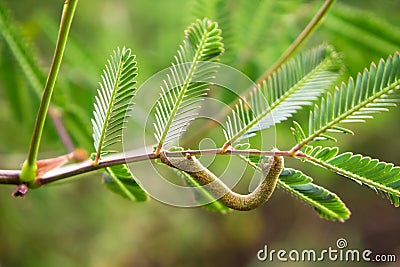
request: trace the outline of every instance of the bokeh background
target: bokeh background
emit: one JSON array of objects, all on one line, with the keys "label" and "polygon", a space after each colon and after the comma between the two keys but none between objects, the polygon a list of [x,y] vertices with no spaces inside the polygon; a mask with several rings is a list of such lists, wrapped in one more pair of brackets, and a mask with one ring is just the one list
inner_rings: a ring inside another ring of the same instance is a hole
[{"label": "bokeh background", "polygon": [[[367,188],[333,174],[306,164],[301,168],[320,184],[339,194],[352,211],[352,215],[346,223],[331,222],[320,219],[312,209],[279,189],[265,206],[250,212],[233,212],[226,215],[216,214],[200,208],[176,208],[152,200],[146,203],[132,203],[106,190],[101,183],[101,174],[95,173],[81,176],[69,182],[33,190],[23,199],[11,198],[11,186],[0,186],[0,266],[265,266],[282,266],[279,262],[258,263],[256,253],[266,245],[271,249],[324,249],[334,247],[338,238],[346,238],[350,248],[371,249],[374,253],[395,254],[400,262],[400,213],[388,201]],[[206,8],[213,1],[153,0],[116,0],[88,1],[80,0],[53,101],[70,117],[66,125],[69,130],[77,133],[74,143],[91,151],[90,130],[91,108],[100,74],[105,61],[115,47],[124,45],[133,49],[139,63],[139,84],[155,73],[169,66],[178,46],[182,41],[184,29],[197,17],[205,14],[213,19],[222,19],[221,26],[227,25],[225,20],[234,21],[234,27],[225,29],[226,51],[224,62],[242,71],[255,80],[272,64],[293,40],[320,7],[323,1],[227,1],[221,14]],[[323,23],[301,49],[325,42],[331,44],[343,54],[346,68],[343,80],[400,48],[400,1],[351,0],[337,2]],[[15,169],[24,160],[28,147],[39,99],[32,91],[4,42],[0,41],[0,53],[1,69],[0,78],[0,169]],[[62,1],[44,0],[36,1],[2,0],[9,10],[44,71],[48,70],[55,42]],[[356,136],[340,136],[339,143],[342,151],[353,151],[399,165],[400,109],[396,108],[362,125],[351,126]],[[62,154],[65,150],[56,135],[50,121],[48,121],[41,149],[41,159]],[[294,141],[289,131],[290,123],[283,123],[277,126],[277,145],[281,150],[290,148]],[[356,263],[296,263],[296,267],[325,265],[356,266]],[[307,112],[301,112],[296,119],[305,121]],[[380,266],[398,266],[393,263],[381,263]],[[294,166],[299,162],[287,161]]]}]

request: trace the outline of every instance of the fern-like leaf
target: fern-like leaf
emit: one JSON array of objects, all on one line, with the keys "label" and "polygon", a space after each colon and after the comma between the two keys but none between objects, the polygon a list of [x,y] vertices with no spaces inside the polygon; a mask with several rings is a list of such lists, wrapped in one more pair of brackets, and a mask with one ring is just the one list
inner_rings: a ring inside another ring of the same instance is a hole
[{"label": "fern-like leaf", "polygon": [[217,23],[213,22],[207,19],[198,20],[186,30],[186,38],[183,44],[178,51],[178,55],[175,58],[176,62],[169,70],[170,72],[161,87],[162,91],[161,96],[156,105],[155,111],[156,123],[154,124],[156,132],[155,135],[158,145],[156,153],[160,152],[163,147],[175,140],[183,133],[190,122],[195,118],[196,114],[195,110],[198,108],[198,103],[206,94],[209,82],[216,71],[216,65],[203,63],[217,61],[224,50],[221,35],[221,30],[217,28]]},{"label": "fern-like leaf", "polygon": [[95,162],[98,162],[102,156],[112,151],[106,149],[120,141],[122,129],[125,122],[126,112],[130,110],[132,102],[131,101],[136,91],[134,78],[137,74],[135,56],[131,54],[131,50],[124,48],[121,50],[118,48],[111,57],[106,66],[101,77],[100,89],[97,90],[98,94],[95,99],[94,109],[93,113],[94,117],[92,120],[94,145],[96,152]]},{"label": "fern-like leaf", "polygon": [[106,187],[115,193],[129,200],[138,202],[142,202],[148,200],[148,196],[146,193],[135,180],[132,175],[126,164],[121,164],[123,165],[118,165],[106,168],[103,177],[103,181]]},{"label": "fern-like leaf", "polygon": [[[273,28],[274,22],[278,20],[280,13],[276,10],[282,10],[282,1],[277,1],[261,0],[256,2],[252,1],[235,1],[235,8],[228,11],[232,13],[232,30],[234,34],[233,42],[235,50],[234,65],[242,68],[248,64],[253,63],[266,48],[265,44],[269,42],[273,33]],[[235,13],[234,11],[239,11]]]},{"label": "fern-like leaf", "polygon": [[[285,168],[280,175],[277,184],[278,188],[282,189],[313,207],[320,217],[334,221],[337,220],[342,222],[348,219],[351,213],[342,200],[337,195],[322,187],[313,183],[313,179],[301,172],[301,171],[289,168]],[[240,158],[259,172],[263,172],[260,166],[260,161],[267,162],[267,157],[253,156],[248,157],[240,156]]]},{"label": "fern-like leaf", "polygon": [[[16,23],[12,18],[7,10],[1,2],[0,5],[0,33],[2,37],[0,41],[4,41],[13,55],[21,70],[20,74],[24,76],[29,84],[29,86],[23,85],[23,89],[19,93],[26,96],[30,103],[21,103],[12,107],[23,111],[27,110],[26,115],[30,117],[34,120],[33,113],[28,110],[32,110],[29,105],[34,105],[40,101],[46,79],[46,75],[40,67],[36,58],[35,50],[23,35],[19,28],[15,27]],[[67,127],[72,138],[78,142],[80,146],[87,148],[91,147],[91,141],[90,132],[86,127],[82,127],[82,123],[87,117],[85,111],[71,99],[68,91],[72,86],[62,79],[57,80],[58,88],[57,94],[53,95],[53,102],[50,108],[57,106],[63,109],[62,118],[63,116],[63,122]],[[14,87],[8,89],[12,91],[18,90]],[[33,95],[36,99],[28,99]],[[19,82],[25,81],[21,78]]]},{"label": "fern-like leaf", "polygon": [[331,47],[322,45],[304,53],[286,63],[281,67],[268,79],[258,86],[254,87],[248,99],[244,98],[240,100],[236,107],[232,110],[232,114],[227,118],[225,135],[227,140],[226,145],[234,143],[234,142],[253,135],[256,132],[265,129],[290,117],[300,109],[303,105],[311,105],[317,98],[321,94],[328,89],[338,77],[340,66],[338,56]]},{"label": "fern-like leaf", "polygon": [[397,51],[393,56],[389,56],[386,61],[382,60],[376,65],[372,63],[369,70],[365,69],[364,72],[357,75],[356,82],[351,77],[347,85],[343,83],[339,89],[337,87],[333,95],[328,93],[326,97],[321,99],[320,105],[316,105],[309,118],[309,127],[308,136],[302,128],[297,124],[293,131],[298,141],[297,147],[300,148],[312,141],[321,140],[337,140],[326,133],[330,132],[353,133],[348,129],[338,126],[340,124],[354,122],[363,122],[367,119],[373,118],[373,114],[388,111],[388,108],[395,105],[399,100],[395,95],[400,87],[400,55]]},{"label": "fern-like leaf", "polygon": [[312,183],[313,179],[300,171],[288,168],[285,168],[280,175],[278,182],[278,187],[288,192],[303,201],[312,206],[321,217],[327,219],[335,221],[336,220],[343,222],[348,219],[350,215],[350,211],[339,197],[335,194],[322,187]]},{"label": "fern-like leaf", "polygon": [[[343,4],[339,2],[334,9],[331,10],[330,14],[324,22],[323,27],[332,32],[336,36],[340,36],[344,43],[343,45],[360,46],[358,53],[362,53],[368,51],[369,56],[386,54],[398,50],[400,46],[400,28],[395,25],[390,24],[385,18],[378,17],[376,13],[372,11],[363,10]],[[358,55],[354,57],[357,58]]]},{"label": "fern-like leaf", "polygon": [[225,49],[223,58],[220,58],[222,62],[229,65],[228,62],[232,61],[237,56],[235,48],[234,32],[232,28],[232,8],[234,3],[229,1],[221,0],[194,0],[192,8],[192,17],[197,18],[207,18],[213,21],[218,22],[218,28],[220,28],[222,32],[221,35],[224,41],[224,47]]},{"label": "fern-like leaf", "polygon": [[[135,58],[130,49],[124,48],[117,49],[113,54],[108,61],[101,77],[102,82],[98,84],[101,87],[97,90],[98,94],[95,99],[92,123],[93,127],[93,132],[94,146],[96,150],[94,161],[96,165],[102,157],[107,154],[115,151],[109,149],[111,146],[120,142],[123,127],[126,120],[126,114],[131,109],[132,103],[132,99],[137,91],[134,86],[136,82],[134,79],[137,74],[137,70]],[[132,201],[143,201],[147,200],[147,194],[135,180],[126,164],[123,164],[105,168],[105,172],[103,180],[107,188],[116,193]]]},{"label": "fern-like leaf", "polygon": [[5,41],[12,52],[31,85],[38,96],[41,96],[45,80],[45,76],[38,66],[36,61],[33,56],[33,49],[24,38],[17,29],[13,26],[13,22],[10,17],[5,7],[0,3],[0,32]]},{"label": "fern-like leaf", "polygon": [[391,163],[387,163],[361,155],[349,152],[338,154],[339,151],[337,147],[331,148],[327,147],[323,148],[319,146],[317,147],[308,146],[306,150],[307,157],[306,160],[314,164],[331,170],[345,177],[347,177],[361,184],[363,184],[377,191],[383,192],[397,208],[400,204],[399,200],[400,196],[400,167],[395,166]]}]

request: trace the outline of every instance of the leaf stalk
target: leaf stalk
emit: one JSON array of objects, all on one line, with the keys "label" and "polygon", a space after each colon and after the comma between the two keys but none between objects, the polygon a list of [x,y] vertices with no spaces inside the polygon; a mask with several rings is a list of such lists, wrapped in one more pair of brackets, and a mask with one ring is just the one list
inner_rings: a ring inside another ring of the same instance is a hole
[{"label": "leaf stalk", "polygon": [[39,109],[28,153],[27,158],[23,165],[20,178],[24,182],[30,182],[34,180],[36,176],[37,168],[36,162],[43,131],[44,125],[49,107],[51,98],[61,63],[73,18],[74,16],[78,0],[65,0],[61,19],[59,32],[56,46],[52,62],[46,83]]}]

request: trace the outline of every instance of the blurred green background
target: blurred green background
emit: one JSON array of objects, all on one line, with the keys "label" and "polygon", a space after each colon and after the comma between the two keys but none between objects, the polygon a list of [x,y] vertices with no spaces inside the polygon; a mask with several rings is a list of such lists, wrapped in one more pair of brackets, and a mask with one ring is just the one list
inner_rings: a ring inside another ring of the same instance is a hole
[{"label": "blurred green background", "polygon": [[[346,223],[331,222],[320,219],[311,208],[278,189],[269,202],[263,207],[251,212],[233,212],[222,216],[199,208],[175,208],[153,200],[143,204],[133,204],[105,189],[101,183],[101,174],[90,174],[61,185],[49,186],[29,192],[25,199],[15,199],[10,196],[13,187],[0,186],[0,267],[13,266],[281,266],[279,262],[258,263],[256,253],[266,245],[271,249],[324,249],[334,247],[338,238],[346,238],[350,248],[371,249],[374,253],[395,254],[400,262],[400,213],[388,201],[365,187],[307,164],[302,169],[320,184],[339,194],[354,214]],[[227,51],[223,62],[241,70],[255,80],[274,62],[308,22],[321,5],[323,1],[229,1],[223,7],[225,15],[206,10],[208,1],[196,6],[195,1],[171,0],[136,1],[116,0],[90,1],[80,0],[53,101],[71,118],[65,124],[70,131],[80,130],[74,141],[78,145],[90,150],[91,109],[100,73],[106,59],[115,47],[124,45],[133,49],[139,64],[138,84],[169,65],[183,37],[183,31],[196,16],[206,14],[214,20],[224,16],[239,24],[224,31]],[[301,49],[325,42],[332,44],[343,55],[347,68],[343,79],[360,71],[369,64],[400,49],[400,0],[375,1],[337,1],[324,22]],[[0,169],[15,169],[24,160],[28,147],[39,99],[32,91],[4,42],[0,42],[1,61],[0,98]],[[2,1],[9,8],[21,31],[32,46],[43,70],[47,71],[54,47],[62,1],[47,0],[35,1]],[[352,137],[339,137],[342,150],[352,151],[400,165],[399,157],[400,111],[398,107],[365,124],[350,127],[357,133]],[[59,155],[65,152],[49,120],[41,148],[41,158]],[[278,134],[277,145],[281,150],[290,148],[294,142],[289,130],[290,123],[282,123],[277,128]],[[356,266],[356,263],[324,262],[324,265]],[[305,121],[306,112],[301,112],[297,119]],[[296,266],[313,266],[313,263],[297,263]],[[397,266],[392,263],[381,263],[381,266]],[[227,24],[221,21],[222,29]]]}]

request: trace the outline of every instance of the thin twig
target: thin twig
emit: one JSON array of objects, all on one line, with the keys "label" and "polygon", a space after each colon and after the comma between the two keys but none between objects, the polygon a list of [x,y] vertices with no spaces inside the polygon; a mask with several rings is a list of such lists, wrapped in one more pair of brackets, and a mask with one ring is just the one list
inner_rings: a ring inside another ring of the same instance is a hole
[{"label": "thin twig", "polygon": [[51,117],[56,130],[60,138],[68,153],[72,153],[75,149],[70,137],[62,121],[62,115],[60,111],[52,106],[50,106],[49,109],[49,116]]},{"label": "thin twig", "polygon": [[262,75],[259,78],[255,83],[260,84],[265,80],[271,76],[278,68],[282,66],[283,63],[287,61],[290,56],[294,53],[307,38],[317,27],[335,1],[336,0],[326,0],[324,4],[304,29],[298,36],[295,40],[286,50],[276,62]]},{"label": "thin twig", "polygon": [[[66,165],[54,170],[50,171],[42,176],[42,177],[35,180],[35,187],[40,186],[71,177],[82,174],[87,173],[104,168],[127,163],[131,163],[156,159],[160,157],[154,153],[148,153],[129,156],[125,158],[123,153],[117,153],[122,157],[116,157],[113,155],[105,158],[96,165],[90,160],[81,163]],[[205,149],[203,150],[166,151],[165,155],[169,157],[181,157],[189,154],[193,156],[230,155],[259,156],[278,156],[302,158],[305,155],[300,152],[293,154],[289,151],[261,151],[252,149],[246,150],[231,150],[223,151],[220,149]],[[0,170],[0,184],[20,184],[22,183],[19,178],[21,172],[18,170]]]},{"label": "thin twig", "polygon": [[20,174],[20,170],[0,170],[0,184],[18,184],[20,183],[19,178]]}]

